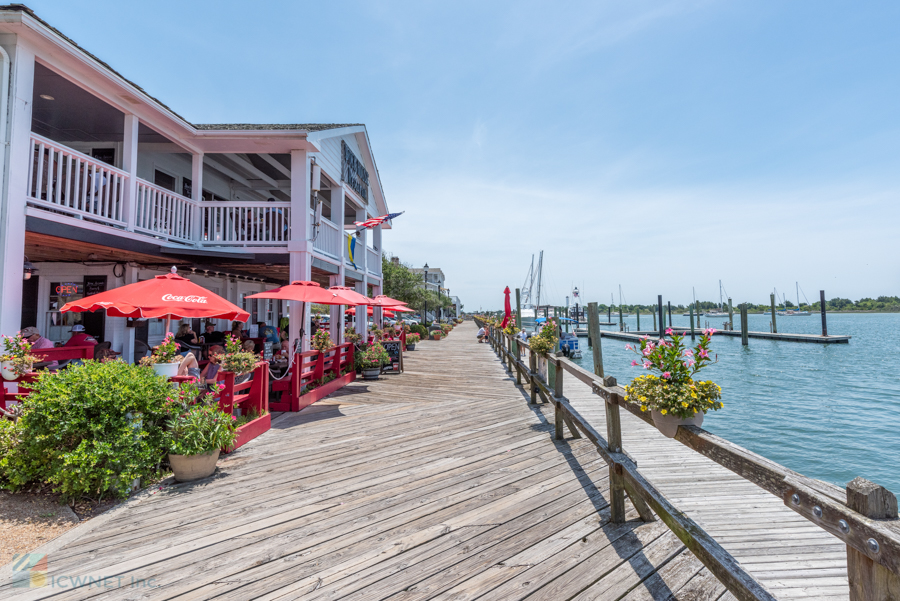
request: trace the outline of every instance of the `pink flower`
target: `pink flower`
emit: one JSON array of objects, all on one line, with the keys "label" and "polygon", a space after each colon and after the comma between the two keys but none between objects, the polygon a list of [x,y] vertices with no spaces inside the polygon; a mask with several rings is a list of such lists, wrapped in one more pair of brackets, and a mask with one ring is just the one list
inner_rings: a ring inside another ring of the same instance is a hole
[{"label": "pink flower", "polygon": [[626,344],[625,347],[626,350],[632,350],[632,348],[630,344]]},{"label": "pink flower", "polygon": [[669,378],[671,377],[671,373],[667,371],[668,372],[665,372],[661,375],[665,378]]},{"label": "pink flower", "polygon": [[652,365],[649,361],[645,361],[643,364],[643,368],[645,369],[649,369],[653,366]]},{"label": "pink flower", "polygon": [[652,348],[648,347],[643,350],[643,354],[645,357],[650,355],[652,352]]},{"label": "pink flower", "polygon": [[231,416],[232,420],[233,421],[237,421],[237,417],[233,415]]},{"label": "pink flower", "polygon": [[710,328],[708,331],[708,335],[710,336],[714,335],[717,330],[714,328]]},{"label": "pink flower", "polygon": [[699,354],[701,358],[708,358],[708,351],[705,349],[701,349]]},{"label": "pink flower", "polygon": [[631,366],[637,366],[638,364],[639,363],[635,360],[634,360],[631,362]]},{"label": "pink flower", "polygon": [[683,354],[684,356],[689,357],[693,356],[693,351],[689,349],[687,350],[685,350]]},{"label": "pink flower", "polygon": [[670,326],[670,328],[667,328],[665,332],[666,335],[671,335],[673,334],[673,330]]}]

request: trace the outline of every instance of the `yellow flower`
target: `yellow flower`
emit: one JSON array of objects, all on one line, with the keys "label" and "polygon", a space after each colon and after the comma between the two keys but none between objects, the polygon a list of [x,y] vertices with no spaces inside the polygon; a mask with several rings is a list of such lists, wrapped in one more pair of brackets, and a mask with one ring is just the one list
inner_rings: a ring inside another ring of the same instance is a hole
[{"label": "yellow flower", "polygon": [[643,403],[645,403],[647,400],[646,396],[642,396],[638,399]]},{"label": "yellow flower", "polygon": [[624,398],[625,401],[628,401],[629,397],[627,394]]},{"label": "yellow flower", "polygon": [[697,394],[694,392],[692,392],[691,395],[691,397],[696,399],[697,398],[698,398]]},{"label": "yellow flower", "polygon": [[661,409],[660,413],[663,415],[666,415],[667,411],[666,409]]},{"label": "yellow flower", "polygon": [[647,407],[646,405],[642,405],[641,408],[642,411],[645,412],[647,411]]},{"label": "yellow flower", "polygon": [[686,408],[688,407],[688,403],[686,402],[682,402],[682,406]]}]

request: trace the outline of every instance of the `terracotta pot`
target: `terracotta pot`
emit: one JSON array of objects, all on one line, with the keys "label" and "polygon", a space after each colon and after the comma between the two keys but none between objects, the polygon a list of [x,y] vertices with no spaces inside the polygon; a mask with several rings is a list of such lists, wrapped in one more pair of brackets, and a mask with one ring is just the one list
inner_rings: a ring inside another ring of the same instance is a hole
[{"label": "terracotta pot", "polygon": [[159,375],[164,377],[169,378],[173,377],[177,375],[178,369],[180,364],[176,362],[177,363],[156,363],[152,365],[155,372]]},{"label": "terracotta pot", "polygon": [[220,449],[214,449],[214,450],[203,454],[193,455],[181,455],[169,454],[168,459],[176,480],[180,482],[184,482],[196,480],[208,477],[214,473],[216,469],[216,463],[219,457]]},{"label": "terracotta pot", "polygon": [[685,419],[669,414],[663,415],[654,409],[651,413],[654,424],[665,437],[674,438],[680,425],[690,425],[700,427],[704,419],[704,413],[700,412],[696,413],[690,418]]},{"label": "terracotta pot", "polygon": [[371,380],[378,379],[381,372],[381,368],[373,368],[369,369],[362,369],[363,379],[367,380]]}]

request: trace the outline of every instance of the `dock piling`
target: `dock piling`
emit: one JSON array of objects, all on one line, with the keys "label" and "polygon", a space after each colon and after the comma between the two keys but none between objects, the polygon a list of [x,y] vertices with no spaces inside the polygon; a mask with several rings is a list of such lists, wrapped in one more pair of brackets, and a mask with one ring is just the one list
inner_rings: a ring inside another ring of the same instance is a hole
[{"label": "dock piling", "polygon": [[598,305],[596,302],[588,303],[588,331],[593,355],[594,373],[602,378],[604,377],[600,331],[599,330],[599,318]]},{"label": "dock piling", "polygon": [[770,301],[772,320],[772,333],[777,333],[776,314],[776,305],[775,296],[773,292],[770,296]]},{"label": "dock piling", "polygon": [[669,327],[673,327],[672,314],[671,301],[667,301],[668,311],[668,321]]},{"label": "dock piling", "polygon": [[822,325],[822,337],[828,336],[827,330],[826,315],[826,303],[824,290],[820,290],[820,305]]},{"label": "dock piling", "polygon": [[748,331],[749,333],[748,324],[748,320],[747,303],[741,303],[740,307],[741,329],[741,335],[742,345],[747,346],[749,341]]},{"label": "dock piling", "polygon": [[732,299],[728,297],[728,303],[729,325],[729,330],[733,331],[733,312],[734,314],[733,308]]},{"label": "dock piling", "polygon": [[692,303],[690,306],[690,330],[691,340],[695,340],[694,316],[694,306]]},{"label": "dock piling", "polygon": [[665,328],[664,317],[662,296],[658,294],[658,303],[659,325],[659,338],[662,339],[664,338],[664,332]]},{"label": "dock piling", "polygon": [[621,303],[618,308],[619,318],[619,329],[620,331],[624,331],[623,311]]},{"label": "dock piling", "polygon": [[657,325],[656,312],[651,310],[651,315],[653,319],[653,326],[652,330],[657,332]]},{"label": "dock piling", "polygon": [[640,329],[640,310],[639,306],[636,306],[636,316],[637,322],[636,329],[639,333]]}]

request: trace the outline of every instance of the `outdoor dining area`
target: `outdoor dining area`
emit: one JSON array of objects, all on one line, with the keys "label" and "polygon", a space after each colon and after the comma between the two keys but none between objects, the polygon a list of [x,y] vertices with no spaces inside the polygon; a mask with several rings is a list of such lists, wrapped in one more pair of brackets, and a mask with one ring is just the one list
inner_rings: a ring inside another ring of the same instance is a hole
[{"label": "outdoor dining area", "polygon": [[[357,360],[360,353],[382,358],[375,362],[376,376],[386,369],[402,372],[402,354],[406,346],[406,333],[401,326],[384,332],[369,327],[369,320],[382,312],[386,317],[412,311],[402,302],[383,295],[370,298],[346,286],[323,287],[314,281],[298,281],[246,297],[301,303],[301,320],[316,306],[346,306],[345,320],[363,319],[365,337],[347,331],[348,341],[332,340],[331,332],[343,332],[344,323],[339,330],[318,328],[308,333],[301,328],[293,340],[287,330],[260,322],[248,329],[249,312],[178,274],[173,266],[171,272],[64,304],[62,312],[92,312],[102,310],[110,317],[165,320],[165,338],[137,361],[176,386],[189,381],[214,398],[219,409],[238,423],[236,440],[227,450],[234,450],[271,428],[271,411],[299,411],[355,380],[358,368],[371,372],[373,364]],[[35,382],[42,372],[56,373],[90,361],[122,361],[108,347],[98,350],[96,340],[88,336],[75,337],[64,347],[29,343],[42,340],[34,328],[3,340],[7,347],[0,368],[5,384],[0,400],[0,409],[9,412],[29,394],[29,384]],[[215,332],[211,320],[228,320],[232,325],[231,332]],[[207,320],[202,332],[194,332],[187,320]],[[391,347],[392,353],[384,352],[383,344]]]}]

